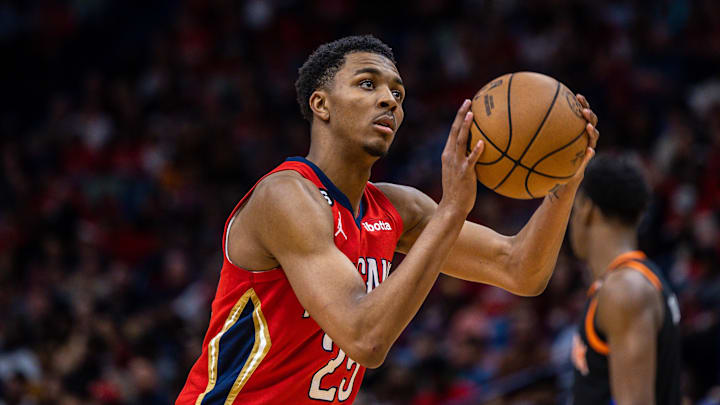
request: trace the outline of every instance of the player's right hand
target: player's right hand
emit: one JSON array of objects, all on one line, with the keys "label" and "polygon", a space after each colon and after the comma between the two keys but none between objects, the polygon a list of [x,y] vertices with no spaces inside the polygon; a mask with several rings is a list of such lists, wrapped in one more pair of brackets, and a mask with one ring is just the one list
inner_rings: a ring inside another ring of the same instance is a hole
[{"label": "player's right hand", "polygon": [[473,120],[473,114],[470,110],[471,100],[465,100],[459,109],[452,125],[442,156],[442,179],[443,195],[438,208],[454,210],[465,218],[473,207],[476,199],[477,181],[475,166],[484,148],[484,143],[481,139],[468,155],[466,152],[470,126]]}]

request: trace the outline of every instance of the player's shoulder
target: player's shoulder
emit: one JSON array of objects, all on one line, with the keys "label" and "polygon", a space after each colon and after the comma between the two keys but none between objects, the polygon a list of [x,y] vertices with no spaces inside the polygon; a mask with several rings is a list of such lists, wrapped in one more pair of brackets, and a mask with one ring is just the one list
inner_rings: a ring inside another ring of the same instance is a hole
[{"label": "player's shoulder", "polygon": [[629,267],[621,267],[614,270],[607,276],[599,293],[599,299],[602,306],[615,308],[621,310],[639,310],[652,305],[657,302],[659,295],[657,288],[641,272]]},{"label": "player's shoulder", "polygon": [[260,212],[269,215],[278,215],[287,216],[300,213],[305,217],[314,213],[331,216],[326,200],[320,192],[318,187],[310,180],[295,171],[288,170],[270,174],[257,184],[253,193],[252,198],[255,206],[259,208]]},{"label": "player's shoulder", "polygon": [[312,197],[319,197],[311,200],[323,201],[322,196],[318,191],[318,187],[310,180],[306,178],[296,171],[288,170],[273,173],[267,176],[258,183],[253,193],[253,197],[270,202],[277,201],[281,202],[296,198],[302,198],[303,196]]},{"label": "player's shoulder", "polygon": [[661,323],[663,310],[661,296],[653,284],[647,280],[643,274],[629,267],[621,267],[608,274],[598,294],[598,304],[597,321],[600,328],[609,335],[626,331],[634,325],[653,325],[657,329]]},{"label": "player's shoulder", "polygon": [[284,170],[269,174],[258,183],[255,189],[256,192],[283,191],[291,191],[299,187],[310,190],[314,184],[308,179],[298,172],[293,170]]}]

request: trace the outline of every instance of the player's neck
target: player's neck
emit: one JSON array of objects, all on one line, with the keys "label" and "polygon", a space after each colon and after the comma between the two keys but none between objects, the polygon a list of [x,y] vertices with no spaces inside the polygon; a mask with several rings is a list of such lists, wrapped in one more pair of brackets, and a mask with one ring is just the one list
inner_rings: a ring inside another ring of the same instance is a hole
[{"label": "player's neck", "polygon": [[360,203],[364,190],[366,184],[369,180],[373,161],[371,162],[356,157],[343,155],[337,148],[331,152],[326,151],[321,147],[315,147],[311,145],[310,150],[306,158],[319,167],[338,188],[342,192],[346,195],[353,207],[354,215],[357,215]]},{"label": "player's neck", "polygon": [[637,235],[634,229],[609,225],[602,225],[596,227],[593,231],[593,236],[588,255],[588,264],[592,272],[593,279],[596,280],[605,274],[611,262],[621,254],[631,251],[637,250]]}]

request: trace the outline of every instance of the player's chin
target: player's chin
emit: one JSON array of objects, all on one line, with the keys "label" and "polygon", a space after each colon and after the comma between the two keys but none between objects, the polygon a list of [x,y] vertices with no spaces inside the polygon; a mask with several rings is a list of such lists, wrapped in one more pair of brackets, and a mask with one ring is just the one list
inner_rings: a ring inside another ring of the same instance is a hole
[{"label": "player's chin", "polygon": [[371,142],[373,143],[368,143],[363,146],[364,151],[369,155],[373,157],[380,158],[385,156],[388,152],[389,148],[389,144],[382,143],[378,142]]}]

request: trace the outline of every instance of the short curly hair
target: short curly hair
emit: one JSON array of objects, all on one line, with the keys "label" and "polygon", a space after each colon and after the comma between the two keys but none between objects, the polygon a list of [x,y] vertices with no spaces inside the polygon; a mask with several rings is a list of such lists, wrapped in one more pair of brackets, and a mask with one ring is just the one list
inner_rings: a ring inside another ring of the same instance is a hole
[{"label": "short curly hair", "polygon": [[627,225],[636,225],[645,211],[650,199],[650,189],[644,177],[640,166],[629,155],[598,154],[587,166],[581,186],[583,192],[601,211],[605,216],[617,219]]},{"label": "short curly hair", "polygon": [[298,103],[303,117],[312,124],[313,115],[308,102],[311,95],[314,91],[327,85],[333,80],[335,75],[343,66],[347,54],[358,52],[369,52],[384,56],[396,64],[392,49],[387,45],[372,35],[349,36],[321,45],[311,54],[298,71],[299,75],[295,85]]}]

